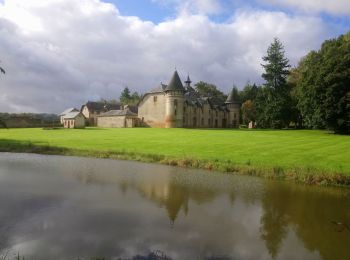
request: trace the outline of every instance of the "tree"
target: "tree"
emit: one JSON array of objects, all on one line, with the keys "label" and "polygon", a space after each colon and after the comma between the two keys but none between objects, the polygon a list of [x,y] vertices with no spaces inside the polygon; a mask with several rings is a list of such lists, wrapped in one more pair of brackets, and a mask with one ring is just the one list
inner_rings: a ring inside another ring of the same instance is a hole
[{"label": "tree", "polygon": [[290,106],[291,112],[291,121],[294,122],[296,128],[301,128],[303,127],[302,116],[300,111],[297,106],[298,102],[297,89],[297,84],[300,80],[301,74],[299,69],[295,67],[291,69],[287,79],[287,83],[291,89],[290,93],[291,97],[291,108]]},{"label": "tree", "polygon": [[131,98],[134,103],[138,103],[141,98],[141,95],[137,92],[135,90],[131,96]]},{"label": "tree", "polygon": [[335,39],[328,40],[323,43],[320,50],[311,52],[299,62],[298,69],[300,73],[300,77],[297,82],[297,105],[300,110],[303,117],[303,122],[306,127],[311,128],[325,128],[334,130],[337,133],[350,133],[350,102],[349,98],[350,86],[350,32]]},{"label": "tree", "polygon": [[195,84],[195,89],[201,96],[214,97],[219,99],[223,101],[225,101],[227,97],[224,93],[217,88],[218,87],[213,84],[207,83],[208,82],[199,81],[199,82]]},{"label": "tree", "polygon": [[258,91],[259,91],[258,88],[255,83],[252,85],[248,82],[244,87],[239,93],[240,101],[243,103],[248,100],[251,100],[253,103],[256,98]]},{"label": "tree", "polygon": [[129,93],[131,93],[128,87],[125,87],[121,94],[120,98],[120,102],[124,105],[135,105],[139,102],[141,98],[141,94],[140,94],[137,92],[136,91],[131,94]]},{"label": "tree", "polygon": [[122,92],[120,96],[120,100],[123,104],[128,102],[131,98],[130,93],[130,91],[128,87],[125,87]]},{"label": "tree", "polygon": [[256,118],[256,110],[254,104],[252,100],[246,100],[242,105],[241,109],[242,113],[242,119],[245,125],[249,124],[251,121],[255,122]]},{"label": "tree", "polygon": [[286,84],[286,79],[289,74],[289,60],[285,57],[285,53],[284,48],[282,44],[277,37],[269,47],[267,51],[267,56],[262,57],[265,64],[261,64],[265,71],[262,75],[266,82],[265,85],[272,88],[277,91],[279,90],[284,91]]},{"label": "tree", "polygon": [[263,57],[264,64],[262,66],[265,72],[261,75],[265,81],[264,89],[260,94],[259,99],[260,103],[257,107],[258,118],[257,119],[257,123],[259,127],[278,128],[287,127],[290,122],[290,109],[291,105],[290,88],[286,80],[289,73],[289,61],[285,56],[284,48],[281,42],[276,37],[272,43],[268,48],[267,55]]}]

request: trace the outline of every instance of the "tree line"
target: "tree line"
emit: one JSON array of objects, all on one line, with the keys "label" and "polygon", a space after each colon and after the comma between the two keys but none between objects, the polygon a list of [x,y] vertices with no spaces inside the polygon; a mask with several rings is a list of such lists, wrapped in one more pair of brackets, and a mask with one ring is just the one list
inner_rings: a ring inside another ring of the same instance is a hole
[{"label": "tree line", "polygon": [[302,58],[296,67],[291,68],[289,61],[285,56],[285,50],[279,39],[275,38],[267,50],[267,54],[262,58],[263,62],[262,66],[264,71],[262,77],[265,82],[261,85],[247,83],[241,91],[235,88],[237,100],[241,103],[241,122],[246,125],[251,121],[255,122],[258,128],[271,128],[276,129],[289,128],[326,129],[342,134],[350,134],[350,31],[348,33],[337,38],[325,41],[319,51],[312,51]]},{"label": "tree line", "polygon": [[283,45],[278,39],[274,39],[267,51],[267,55],[263,57],[264,64],[262,64],[265,72],[261,75],[266,82],[261,86],[247,84],[240,93],[242,105],[242,118],[244,123],[254,120],[259,128],[283,128],[290,127],[314,129],[327,129],[346,134],[350,133],[350,32],[333,39],[325,41],[319,51],[312,51],[300,60],[299,64],[294,68],[290,68],[289,62],[285,55]]},{"label": "tree line", "polygon": [[[350,32],[335,39],[326,40],[318,51],[312,51],[302,58],[296,67],[292,68],[285,54],[284,46],[279,39],[275,38],[268,48],[266,54],[262,59],[264,85],[259,85],[247,83],[241,91],[234,87],[237,100],[241,103],[241,122],[246,125],[251,121],[255,122],[258,128],[270,128],[274,129],[291,128],[324,129],[332,130],[337,133],[350,134]],[[204,96],[216,97],[224,102],[227,97],[216,85],[201,81],[194,85],[195,90]],[[126,87],[121,94],[120,101],[124,103],[137,104],[142,95],[136,92],[130,95],[130,90]]]}]

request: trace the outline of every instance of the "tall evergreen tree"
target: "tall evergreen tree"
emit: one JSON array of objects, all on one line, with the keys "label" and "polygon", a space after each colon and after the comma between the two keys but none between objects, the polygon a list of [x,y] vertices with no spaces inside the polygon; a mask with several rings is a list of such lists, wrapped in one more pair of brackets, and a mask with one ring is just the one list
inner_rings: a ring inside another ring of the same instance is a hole
[{"label": "tall evergreen tree", "polygon": [[287,77],[289,74],[289,67],[290,69],[289,60],[285,56],[284,48],[282,44],[278,38],[275,38],[273,42],[269,47],[267,51],[267,55],[262,58],[265,64],[261,64],[265,71],[262,75],[266,82],[265,85],[272,88],[277,91],[280,90],[282,91],[285,90]]},{"label": "tall evergreen tree", "polygon": [[141,94],[137,93],[139,92],[133,92],[132,95],[128,87],[125,87],[122,92],[120,98],[120,102],[124,105],[135,105],[139,102],[141,98]]},{"label": "tall evergreen tree", "polygon": [[120,96],[120,102],[124,104],[127,104],[128,102],[131,98],[130,91],[128,87],[125,87],[122,92]]},{"label": "tall evergreen tree", "polygon": [[289,61],[285,56],[284,48],[281,42],[276,37],[267,50],[267,55],[263,57],[264,64],[262,64],[265,72],[261,75],[265,79],[265,83],[263,89],[257,98],[260,102],[257,106],[257,111],[258,115],[257,122],[258,126],[269,128],[278,128],[287,127],[290,122],[290,109],[291,103],[290,92],[290,88],[287,82],[287,77],[289,73],[289,67],[290,69]]}]

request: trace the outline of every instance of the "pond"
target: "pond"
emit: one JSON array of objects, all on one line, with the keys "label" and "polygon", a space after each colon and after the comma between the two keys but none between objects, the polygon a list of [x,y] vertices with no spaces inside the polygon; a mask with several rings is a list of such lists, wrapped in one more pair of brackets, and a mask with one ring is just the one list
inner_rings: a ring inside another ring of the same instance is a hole
[{"label": "pond", "polygon": [[350,259],[350,189],[313,187],[244,176],[240,176],[135,162],[72,157],[0,153],[0,259],[12,259],[19,254],[27,259],[90,259],[94,257],[101,259],[213,259]]}]

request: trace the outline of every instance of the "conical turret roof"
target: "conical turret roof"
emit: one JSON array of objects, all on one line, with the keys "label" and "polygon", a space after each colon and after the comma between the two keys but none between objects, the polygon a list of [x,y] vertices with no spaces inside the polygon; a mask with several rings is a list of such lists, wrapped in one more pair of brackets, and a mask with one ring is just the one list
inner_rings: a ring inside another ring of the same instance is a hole
[{"label": "conical turret roof", "polygon": [[187,80],[184,82],[187,84],[193,83],[192,82],[190,78],[188,74]]},{"label": "conical turret roof", "polygon": [[165,89],[165,91],[170,91],[179,90],[184,91],[184,88],[180,78],[176,69],[168,85]]},{"label": "conical turret roof", "polygon": [[225,103],[228,104],[238,104],[239,102],[238,93],[236,88],[234,87],[233,87]]}]

